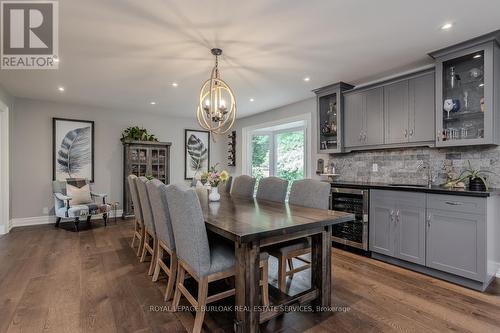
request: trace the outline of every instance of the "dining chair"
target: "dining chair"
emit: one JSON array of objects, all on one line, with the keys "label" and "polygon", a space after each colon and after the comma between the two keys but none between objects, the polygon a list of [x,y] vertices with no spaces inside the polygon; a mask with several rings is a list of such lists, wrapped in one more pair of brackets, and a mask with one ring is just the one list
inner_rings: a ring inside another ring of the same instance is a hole
[{"label": "dining chair", "polygon": [[224,193],[230,194],[231,192],[231,190],[233,178],[231,175],[223,185],[224,187],[223,192],[226,192]]},{"label": "dining chair", "polygon": [[[192,189],[186,189],[176,185],[169,185],[166,190],[166,196],[171,218],[178,259],[176,286],[172,305],[175,312],[183,294],[195,309],[196,313],[193,330],[196,333],[200,332],[203,323],[206,305],[212,302],[234,295],[235,288],[208,296],[208,287],[209,283],[235,276],[235,263],[234,246],[220,241],[216,238],[212,239],[208,237],[200,202],[196,192]],[[268,306],[268,253],[261,252],[260,265],[262,272],[260,284],[262,289],[262,301],[264,305]],[[186,272],[198,282],[198,297],[191,295],[184,285],[184,281]]]},{"label": "dining chair", "polygon": [[[167,287],[165,293],[164,300],[168,301],[172,296],[177,267],[177,256],[175,250],[175,243],[166,195],[167,186],[162,182],[156,179],[150,181],[146,184],[152,209],[155,226],[157,243],[155,257],[155,266],[152,280],[156,283],[161,269],[165,272],[168,278]],[[169,258],[164,258],[166,254]]]},{"label": "dining chair", "polygon": [[142,212],[143,219],[145,227],[145,233],[141,257],[139,262],[144,262],[147,254],[151,255],[151,261],[148,273],[148,275],[152,275],[154,267],[157,242],[156,239],[156,231],[149,197],[147,189],[147,183],[150,181],[145,177],[141,176],[136,179],[136,184],[138,192],[138,196],[141,204]]},{"label": "dining chair", "polygon": [[272,177],[268,177],[260,179],[259,182],[256,197],[258,199],[277,202],[284,202],[286,197],[288,185],[288,181],[280,178],[270,176]]},{"label": "dining chair", "polygon": [[[278,259],[278,286],[281,291],[285,292],[286,288],[286,276],[293,277],[293,274],[309,268],[311,265],[310,260],[300,257],[311,252],[311,241],[309,237],[306,237],[271,246],[264,249],[271,255]],[[329,209],[331,185],[328,183],[310,179],[296,180],[292,184],[289,197],[289,204],[319,209]],[[293,261],[294,258],[305,264],[294,269]],[[287,262],[290,270],[287,271]]]},{"label": "dining chair", "polygon": [[133,248],[137,238],[139,242],[136,254],[138,256],[140,255],[143,247],[145,232],[144,224],[142,215],[142,211],[137,190],[136,182],[137,176],[132,174],[127,177],[127,181],[134,209],[135,220],[134,223],[134,233],[131,244]]},{"label": "dining chair", "polygon": [[241,175],[239,176],[234,178],[232,184],[233,182],[230,194],[233,195],[242,197],[253,198],[254,194],[256,179],[251,177],[247,175]]}]

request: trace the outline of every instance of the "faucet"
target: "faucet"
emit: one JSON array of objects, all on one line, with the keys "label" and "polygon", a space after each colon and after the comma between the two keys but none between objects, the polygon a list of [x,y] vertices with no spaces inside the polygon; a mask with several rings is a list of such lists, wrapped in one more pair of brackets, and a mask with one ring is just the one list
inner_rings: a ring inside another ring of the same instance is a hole
[{"label": "faucet", "polygon": [[432,167],[429,161],[421,161],[417,167],[417,171],[426,170],[427,172],[427,187],[430,188],[431,188],[434,180]]}]

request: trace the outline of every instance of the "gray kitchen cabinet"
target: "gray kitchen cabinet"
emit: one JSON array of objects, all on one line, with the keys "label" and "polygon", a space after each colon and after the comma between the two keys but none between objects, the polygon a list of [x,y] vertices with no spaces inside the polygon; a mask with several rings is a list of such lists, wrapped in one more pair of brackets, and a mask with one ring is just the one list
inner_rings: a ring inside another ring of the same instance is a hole
[{"label": "gray kitchen cabinet", "polygon": [[440,147],[500,144],[500,119],[499,115],[500,99],[498,87],[500,83],[500,33],[497,31],[492,33],[433,52],[428,55],[435,59],[436,67],[435,77],[436,81],[436,146]]},{"label": "gray kitchen cabinet", "polygon": [[384,127],[383,118],[383,88],[379,87],[345,95],[345,131],[344,135],[345,139],[345,147],[363,147],[383,144],[384,139],[383,132]]},{"label": "gray kitchen cabinet", "polygon": [[[426,263],[428,267],[443,271],[478,281],[483,281],[486,273],[486,215],[485,198],[469,198],[439,195],[428,195],[427,226],[427,254]],[[483,209],[473,209],[479,207]]]},{"label": "gray kitchen cabinet", "polygon": [[391,196],[387,194],[387,191],[373,190],[370,193],[370,198],[369,218],[370,222],[369,239],[369,249],[372,251],[390,256],[394,256],[394,236],[395,236],[393,228],[395,208],[394,207],[394,203]]},{"label": "gray kitchen cabinet", "polygon": [[365,91],[364,96],[364,104],[363,108],[364,120],[364,131],[363,135],[364,145],[369,146],[384,144],[384,111],[383,88],[381,87],[376,88]]},{"label": "gray kitchen cabinet", "polygon": [[408,80],[405,80],[384,86],[384,109],[385,131],[385,144],[408,142],[409,130],[408,131],[409,117],[409,105],[408,101],[409,97],[409,84]]},{"label": "gray kitchen cabinet", "polygon": [[425,264],[425,193],[418,193],[378,190],[372,190],[370,193],[370,250],[382,254],[410,262],[420,264]]},{"label": "gray kitchen cabinet", "polygon": [[342,139],[344,130],[343,125],[344,121],[343,117],[344,113],[344,105],[343,92],[353,88],[353,86],[343,82],[338,82],[338,83],[317,89],[313,91],[316,95],[317,99],[318,139],[318,153],[322,154],[327,153],[342,153],[344,144]]},{"label": "gray kitchen cabinet", "polygon": [[363,101],[364,97],[362,93],[352,93],[354,94],[349,94],[344,97],[345,102],[344,131],[344,139],[345,147],[354,147],[362,145],[362,132],[364,127],[363,118]]},{"label": "gray kitchen cabinet", "polygon": [[424,75],[409,79],[409,125],[408,138],[409,142],[420,142],[435,141],[435,82],[434,71],[425,73]]}]

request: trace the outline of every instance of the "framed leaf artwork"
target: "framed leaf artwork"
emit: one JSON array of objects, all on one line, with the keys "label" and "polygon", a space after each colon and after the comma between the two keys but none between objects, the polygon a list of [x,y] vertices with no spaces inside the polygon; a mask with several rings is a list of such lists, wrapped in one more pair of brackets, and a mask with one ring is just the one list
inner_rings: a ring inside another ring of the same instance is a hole
[{"label": "framed leaf artwork", "polygon": [[82,178],[89,179],[92,183],[94,180],[94,121],[89,121],[58,118],[53,118],[53,180],[65,180],[68,178]]},{"label": "framed leaf artwork", "polygon": [[210,143],[210,133],[207,131],[185,129],[185,171],[184,175],[186,180],[191,180],[209,169]]}]

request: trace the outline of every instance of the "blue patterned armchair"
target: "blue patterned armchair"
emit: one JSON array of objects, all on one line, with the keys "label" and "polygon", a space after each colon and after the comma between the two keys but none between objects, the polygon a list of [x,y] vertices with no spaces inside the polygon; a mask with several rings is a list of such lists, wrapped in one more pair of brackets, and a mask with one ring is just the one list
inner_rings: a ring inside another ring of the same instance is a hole
[{"label": "blue patterned armchair", "polygon": [[[106,202],[107,194],[100,194],[92,191],[88,180],[77,178],[70,178],[65,181],[53,181],[52,185],[53,187],[56,221],[55,227],[58,227],[62,219],[69,219],[73,220],[75,226],[75,230],[78,231],[79,222],[81,218],[86,218],[88,224],[90,224],[91,217],[95,215],[102,215],[106,227],[108,214],[111,208]],[[95,198],[102,198],[102,202],[96,202]]]}]

